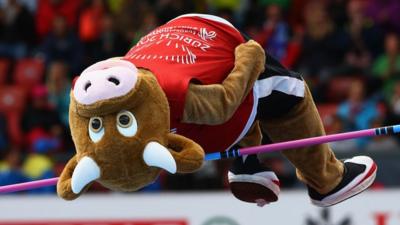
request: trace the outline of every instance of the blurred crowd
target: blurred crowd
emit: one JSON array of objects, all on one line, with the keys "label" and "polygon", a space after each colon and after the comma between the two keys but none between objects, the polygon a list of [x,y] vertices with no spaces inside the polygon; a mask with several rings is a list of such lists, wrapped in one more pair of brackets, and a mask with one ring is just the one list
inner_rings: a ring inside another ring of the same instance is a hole
[{"label": "blurred crowd", "polygon": [[[313,93],[328,134],[381,126],[398,122],[400,118],[400,45],[399,41],[400,27],[400,1],[394,0],[174,0],[0,0],[0,185],[15,183],[58,176],[66,162],[75,152],[68,128],[68,116],[69,94],[73,78],[89,65],[100,60],[123,55],[147,32],[181,14],[194,12],[218,15],[230,21],[246,34],[257,41],[272,55],[289,68],[302,73]],[[226,187],[226,172],[229,165],[228,161],[207,164],[200,172],[192,175],[170,176],[164,173],[158,181],[146,190],[166,190],[217,189]],[[385,136],[333,143],[332,147],[337,153],[344,152],[396,152],[399,148],[398,138]],[[294,172],[287,169],[287,163],[278,158],[266,157],[266,162],[278,172],[287,188],[293,186]],[[30,191],[36,193],[55,192],[54,186]],[[104,191],[100,186],[94,186],[95,190]]]}]

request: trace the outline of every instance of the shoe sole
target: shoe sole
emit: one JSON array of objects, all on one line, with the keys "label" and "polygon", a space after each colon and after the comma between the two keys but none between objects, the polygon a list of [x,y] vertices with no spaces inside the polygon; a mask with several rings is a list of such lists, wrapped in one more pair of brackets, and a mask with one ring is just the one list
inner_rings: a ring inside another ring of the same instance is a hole
[{"label": "shoe sole", "polygon": [[229,172],[228,176],[229,180],[229,186],[232,193],[236,198],[242,201],[252,203],[258,203],[261,199],[268,203],[276,202],[278,200],[278,196],[280,192],[280,188],[278,184],[276,184],[280,181],[274,181],[260,176],[252,175],[240,174],[242,175],[236,175],[230,172]]},{"label": "shoe sole", "polygon": [[364,173],[361,174],[357,177],[363,177],[360,179],[356,179],[341,190],[349,189],[341,194],[339,190],[339,192],[327,197],[320,201],[311,199],[312,204],[321,207],[327,207],[335,205],[355,196],[361,193],[365,190],[372,185],[376,177],[377,166],[370,157],[361,156],[355,157],[352,159],[358,159],[362,161],[367,167]]}]

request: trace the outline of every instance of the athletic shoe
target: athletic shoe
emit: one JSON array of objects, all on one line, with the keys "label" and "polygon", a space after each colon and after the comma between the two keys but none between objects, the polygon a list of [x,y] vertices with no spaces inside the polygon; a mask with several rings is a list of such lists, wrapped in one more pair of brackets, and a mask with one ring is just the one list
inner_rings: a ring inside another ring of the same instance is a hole
[{"label": "athletic shoe", "polygon": [[265,205],[278,200],[278,196],[280,192],[280,185],[279,180],[274,172],[267,167],[261,165],[256,155],[247,156],[241,157],[236,158],[228,174],[229,185],[231,191],[236,198],[242,201],[253,203],[257,203],[257,205],[261,207]]},{"label": "athletic shoe", "polygon": [[333,190],[326,194],[320,194],[316,191],[310,187],[308,187],[308,191],[311,201],[314,205],[322,207],[326,207],[334,205],[346,200],[362,192],[372,185],[375,179],[377,170],[377,166],[371,158],[366,156],[358,156],[343,161],[344,165],[344,174],[341,182]]}]

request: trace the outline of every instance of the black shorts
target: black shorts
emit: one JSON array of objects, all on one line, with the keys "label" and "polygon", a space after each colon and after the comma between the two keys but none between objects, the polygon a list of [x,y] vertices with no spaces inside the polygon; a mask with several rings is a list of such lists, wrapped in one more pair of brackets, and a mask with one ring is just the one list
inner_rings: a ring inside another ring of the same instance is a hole
[{"label": "black shorts", "polygon": [[[287,69],[283,66],[275,59],[266,52],[266,61],[265,70],[259,77],[254,87],[258,90],[254,92],[259,95],[258,102],[256,120],[263,120],[267,122],[272,119],[281,117],[290,112],[291,109],[303,100],[306,86],[304,81],[300,74]],[[268,144],[273,143],[266,133],[263,132],[263,137],[262,144]]]},{"label": "black shorts", "polygon": [[256,82],[255,87],[260,91],[258,91],[261,96],[258,101],[257,115],[257,119],[264,120],[282,116],[289,112],[294,106],[302,100],[304,96],[305,84],[303,79],[300,74],[287,69],[266,52],[266,60],[265,71],[261,74]]},{"label": "black shorts", "polygon": [[[257,115],[256,119],[262,120],[274,118],[285,115],[287,113],[298,103],[303,99],[304,95],[305,84],[303,79],[299,73],[289,70],[267,52],[265,52],[266,56],[266,63],[264,72],[261,74],[256,82],[255,87],[259,89],[258,93],[261,97],[258,100]],[[245,33],[241,33],[246,41],[251,40]]]}]

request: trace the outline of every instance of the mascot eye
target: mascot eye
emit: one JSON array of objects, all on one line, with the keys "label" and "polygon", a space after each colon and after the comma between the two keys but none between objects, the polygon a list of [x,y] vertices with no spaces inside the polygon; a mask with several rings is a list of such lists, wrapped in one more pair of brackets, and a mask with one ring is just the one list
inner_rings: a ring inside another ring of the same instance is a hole
[{"label": "mascot eye", "polygon": [[103,137],[104,133],[104,129],[102,121],[102,119],[98,117],[92,117],[89,122],[89,136],[92,141],[96,143],[97,142]]},{"label": "mascot eye", "polygon": [[117,128],[120,133],[124,136],[129,137],[131,137],[135,135],[137,131],[137,122],[134,115],[131,112],[127,111],[121,111],[117,116]]}]

